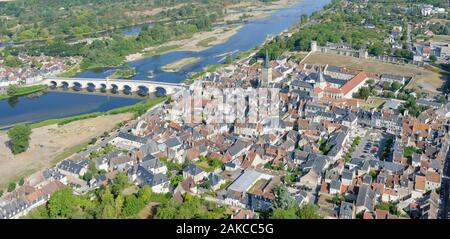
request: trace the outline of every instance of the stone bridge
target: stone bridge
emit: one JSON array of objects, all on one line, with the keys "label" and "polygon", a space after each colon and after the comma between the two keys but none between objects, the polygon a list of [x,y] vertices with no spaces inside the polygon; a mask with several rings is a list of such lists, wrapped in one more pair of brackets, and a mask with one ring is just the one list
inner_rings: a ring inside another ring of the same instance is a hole
[{"label": "stone bridge", "polygon": [[126,90],[134,92],[144,89],[148,90],[149,93],[154,92],[160,89],[164,89],[167,94],[172,94],[180,90],[189,87],[184,84],[180,84],[160,82],[153,81],[139,80],[112,79],[86,78],[74,78],[54,77],[50,77],[43,80],[40,84],[46,84],[50,86],[57,87],[65,87],[70,88],[74,87],[85,88],[92,87],[99,90],[112,90],[121,91]]}]

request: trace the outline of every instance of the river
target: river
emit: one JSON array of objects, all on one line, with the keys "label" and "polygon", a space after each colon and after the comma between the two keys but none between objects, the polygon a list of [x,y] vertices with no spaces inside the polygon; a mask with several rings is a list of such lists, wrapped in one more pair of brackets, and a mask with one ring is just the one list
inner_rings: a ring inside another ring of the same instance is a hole
[{"label": "river", "polygon": [[[132,79],[139,80],[149,80],[149,72],[153,71],[154,76],[151,80],[164,82],[179,83],[187,78],[188,73],[201,71],[206,66],[223,62],[227,54],[237,54],[251,49],[262,44],[269,35],[277,35],[299,21],[301,15],[309,14],[320,10],[332,0],[303,0],[299,3],[276,11],[270,16],[248,22],[232,37],[225,42],[200,52],[182,51],[175,51],[158,56],[148,57],[128,63],[137,69],[137,73]],[[0,100],[0,128],[9,125],[24,122],[36,122],[51,118],[64,117],[93,112],[104,111],[114,108],[134,104],[140,101],[139,99],[124,98],[116,96],[105,96],[55,92],[49,92],[38,98],[20,97],[16,100]],[[199,62],[186,66],[178,72],[165,72],[161,70],[164,65],[188,57],[199,57]],[[79,73],[74,77],[99,78],[104,78],[112,74],[117,68],[112,67]],[[140,29],[136,27],[124,30],[124,35],[136,34]]]}]

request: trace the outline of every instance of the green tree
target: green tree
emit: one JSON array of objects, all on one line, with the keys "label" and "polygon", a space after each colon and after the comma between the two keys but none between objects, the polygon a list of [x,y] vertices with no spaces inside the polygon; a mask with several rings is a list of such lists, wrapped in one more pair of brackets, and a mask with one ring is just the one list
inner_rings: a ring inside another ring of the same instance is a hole
[{"label": "green tree", "polygon": [[358,91],[358,97],[364,99],[368,98],[370,96],[370,92],[369,88],[365,87],[361,87]]},{"label": "green tree", "polygon": [[400,85],[402,84],[396,81],[394,81],[391,85],[391,89],[394,91],[396,91],[400,89],[402,85]]},{"label": "green tree", "polygon": [[183,176],[181,175],[176,175],[170,178],[170,183],[173,187],[177,187],[180,182],[183,181]]},{"label": "green tree", "polygon": [[20,88],[16,85],[10,85],[7,90],[7,95],[11,97],[12,97],[16,95],[19,89]]},{"label": "green tree", "polygon": [[431,55],[429,58],[429,60],[433,63],[437,61],[437,57],[435,55]]},{"label": "green tree", "polygon": [[124,205],[122,210],[122,214],[126,217],[134,216],[135,215],[139,213],[145,206],[144,202],[138,198],[134,195],[127,195],[125,198]]},{"label": "green tree", "polygon": [[19,186],[23,186],[24,184],[24,177],[22,177],[24,176],[20,177],[18,182]]},{"label": "green tree", "polygon": [[322,219],[323,217],[320,213],[318,207],[315,205],[314,204],[308,203],[299,208],[299,209],[296,213],[299,219]]},{"label": "green tree", "polygon": [[271,218],[274,219],[296,219],[298,218],[296,214],[296,210],[294,208],[288,209],[277,208],[273,210]]},{"label": "green tree", "polygon": [[152,196],[152,192],[151,188],[147,185],[139,189],[138,194],[138,198],[143,201],[144,204],[148,204],[151,200]]},{"label": "green tree", "polygon": [[18,125],[8,130],[8,134],[10,141],[10,147],[13,154],[18,154],[24,152],[28,149],[31,132],[31,128],[27,125]]},{"label": "green tree", "polygon": [[8,185],[8,190],[7,188],[8,192],[10,192],[14,191],[16,187],[16,183],[14,182],[10,182]]},{"label": "green tree", "polygon": [[48,203],[48,206],[49,214],[51,218],[71,218],[76,209],[77,204],[71,188],[67,187],[59,190],[54,193],[51,197]]},{"label": "green tree", "polygon": [[295,206],[296,205],[296,201],[295,200],[290,194],[285,186],[279,186],[272,189],[274,190],[275,198],[273,202],[273,208],[275,209],[280,208],[286,210],[287,210]]},{"label": "green tree", "polygon": [[124,189],[129,185],[128,178],[126,174],[122,172],[119,172],[113,180],[111,184],[111,190],[113,194],[113,195],[118,196],[122,191]]},{"label": "green tree", "polygon": [[23,63],[18,57],[10,55],[9,55],[7,56],[6,56],[3,62],[4,65],[9,67],[13,67],[13,68],[21,66]]}]

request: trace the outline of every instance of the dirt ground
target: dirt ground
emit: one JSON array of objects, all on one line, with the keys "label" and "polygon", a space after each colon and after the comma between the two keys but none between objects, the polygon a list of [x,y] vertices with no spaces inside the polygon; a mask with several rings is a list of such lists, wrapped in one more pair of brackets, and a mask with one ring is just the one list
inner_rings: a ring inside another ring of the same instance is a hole
[{"label": "dirt ground", "polygon": [[112,115],[105,116],[73,122],[62,126],[52,125],[34,129],[31,137],[30,148],[24,153],[14,156],[6,145],[8,138],[5,132],[0,132],[0,188],[2,188],[9,182],[16,179],[21,176],[27,175],[50,166],[54,163],[53,159],[68,149],[77,145],[87,142],[92,138],[100,136],[106,131],[111,131],[118,123],[132,118],[132,114],[128,113],[124,114]]},{"label": "dirt ground", "polygon": [[408,76],[413,76],[413,80],[408,87],[426,91],[430,93],[438,93],[438,88],[442,87],[445,81],[445,76],[435,72],[430,71],[420,67],[409,65],[400,65],[387,63],[383,63],[378,61],[360,59],[348,56],[345,56],[328,53],[313,53],[303,62],[307,64],[327,64],[357,70],[361,70],[374,73],[381,73],[394,74]]}]

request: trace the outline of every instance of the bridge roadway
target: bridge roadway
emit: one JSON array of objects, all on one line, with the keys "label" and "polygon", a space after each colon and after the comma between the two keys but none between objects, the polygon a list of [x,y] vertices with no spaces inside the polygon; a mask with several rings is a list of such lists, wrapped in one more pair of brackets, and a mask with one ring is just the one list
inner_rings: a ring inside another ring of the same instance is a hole
[{"label": "bridge roadway", "polygon": [[82,88],[94,87],[95,89],[112,90],[112,89],[120,91],[121,90],[129,90],[133,92],[138,91],[143,88],[148,89],[148,92],[156,92],[160,88],[164,89],[167,94],[172,94],[182,89],[188,88],[188,85],[162,82],[151,81],[145,80],[135,80],[115,79],[83,78],[74,78],[54,77],[50,77],[43,80],[40,84],[46,84],[50,86],[61,87],[66,87],[68,88],[76,86]]}]

